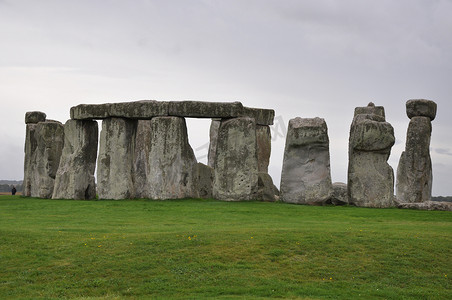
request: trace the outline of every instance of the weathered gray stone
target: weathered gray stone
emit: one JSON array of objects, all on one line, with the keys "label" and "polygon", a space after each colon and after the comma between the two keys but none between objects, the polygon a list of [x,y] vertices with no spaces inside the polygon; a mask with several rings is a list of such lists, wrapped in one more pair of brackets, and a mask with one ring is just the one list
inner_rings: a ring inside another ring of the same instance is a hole
[{"label": "weathered gray stone", "polygon": [[37,124],[30,123],[26,125],[26,134],[24,152],[25,153],[24,160],[24,170],[23,191],[23,195],[29,197],[31,196],[33,173],[36,164],[34,160],[36,157],[35,150],[36,152],[37,147],[36,128]]},{"label": "weathered gray stone", "polygon": [[432,184],[432,167],[430,155],[430,139],[432,130],[430,117],[411,117],[407,133],[405,152],[402,153],[397,170],[397,182],[396,187],[397,201],[403,203],[423,202],[431,200]]},{"label": "weathered gray stone", "polygon": [[64,145],[57,173],[56,174],[52,199],[94,199],[96,196],[96,190],[94,174],[95,170],[96,162],[98,138],[98,125],[96,121],[88,120],[68,120],[64,126]]},{"label": "weathered gray stone", "polygon": [[63,125],[58,122],[53,121],[49,122],[40,122],[35,125],[27,124],[27,131],[25,151],[24,195],[27,196],[42,198],[51,198],[53,192],[55,176],[58,168],[64,141],[64,134]]},{"label": "weathered gray stone", "polygon": [[149,158],[151,147],[152,138],[151,125],[151,120],[138,120],[137,127],[135,142],[134,155],[134,165],[133,176],[135,195],[136,198],[147,198],[150,196],[148,191],[149,187],[148,178],[150,170],[149,162]]},{"label": "weathered gray stone", "polygon": [[279,191],[273,183],[273,181],[271,177],[267,172],[263,173],[259,172],[258,175],[258,188],[256,200],[273,202],[277,201],[279,195]]},{"label": "weathered gray stone", "polygon": [[350,146],[356,151],[376,151],[385,152],[389,153],[391,149],[395,142],[394,131],[393,127],[389,123],[385,122],[380,122],[369,119],[365,119],[359,120],[360,116],[355,119],[353,129],[350,133]]},{"label": "weathered gray stone", "polygon": [[408,209],[431,210],[446,211],[452,211],[452,203],[450,202],[429,201],[425,201],[427,202],[417,203],[399,203],[397,208]]},{"label": "weathered gray stone", "polygon": [[273,125],[274,117],[275,113],[273,109],[268,109],[254,108],[244,107],[243,110],[243,116],[254,118],[257,125],[265,125],[263,126],[269,125]]},{"label": "weathered gray stone", "polygon": [[348,199],[347,184],[339,182],[335,182],[334,184],[333,182],[333,193],[331,199],[331,204],[336,205],[345,205],[349,203]]},{"label": "weathered gray stone", "polygon": [[114,103],[110,105],[110,116],[115,117],[123,117],[133,119],[150,119],[154,117],[161,116],[168,116],[169,102],[152,100],[143,100],[141,101],[126,102],[118,103]]},{"label": "weathered gray stone", "polygon": [[121,118],[108,118],[102,121],[102,129],[100,137],[100,142],[97,172],[98,187],[98,195],[100,199],[126,199],[134,197],[133,172],[133,163],[134,145],[137,122],[132,120]]},{"label": "weathered gray stone", "polygon": [[212,119],[211,125],[210,127],[210,131],[209,136],[210,134],[210,140],[208,154],[208,166],[212,167],[213,168],[215,164],[218,136],[218,132],[221,122],[221,118],[220,120],[216,119]]},{"label": "weathered gray stone", "polygon": [[28,124],[32,124],[36,123],[43,122],[46,120],[46,114],[42,112],[38,111],[34,111],[30,112],[26,112],[25,117],[25,123]]},{"label": "weathered gray stone", "polygon": [[[357,206],[368,207],[391,207],[395,205],[394,198],[394,179],[393,170],[387,162],[392,147],[395,141],[394,132],[392,126],[380,118],[384,115],[384,110],[374,111],[374,114],[369,115],[369,111],[373,111],[374,105],[369,105],[368,109],[360,108],[355,109],[355,113],[358,112],[354,118],[350,129],[349,152],[348,183],[348,197],[349,203]],[[363,111],[363,115],[358,113]]]},{"label": "weathered gray stone", "polygon": [[151,139],[150,150],[148,160],[149,171],[147,175],[148,189],[147,193],[148,198],[159,199],[198,198],[196,169],[197,165],[193,150],[189,144],[185,119],[178,117],[156,117],[151,120],[150,128],[151,134]]},{"label": "weathered gray stone", "polygon": [[168,107],[169,103],[167,102],[151,100],[143,100],[141,101],[114,103],[96,104],[81,104],[71,108],[70,113],[72,119],[103,119],[111,117],[117,117],[133,119],[150,119],[156,116],[168,116]]},{"label": "weathered gray stone", "polygon": [[385,118],[385,111],[383,106],[375,106],[374,103],[370,102],[367,107],[356,107],[354,113],[354,117],[356,117],[358,115],[374,115],[382,117],[384,120]]},{"label": "weathered gray stone", "polygon": [[242,117],[226,120],[222,120],[218,132],[218,140],[214,170],[215,170],[215,176],[213,188],[213,195],[215,199],[230,201],[252,200],[256,194],[258,186],[258,168],[256,138],[256,124],[253,118]]},{"label": "weathered gray stone", "polygon": [[432,121],[434,120],[436,115],[437,109],[437,105],[434,101],[423,99],[411,99],[413,100],[408,100],[406,103],[406,109],[407,115],[410,119],[417,116],[427,117]]},{"label": "weathered gray stone", "polygon": [[71,108],[70,113],[72,119],[103,119],[111,117],[118,117],[134,119],[149,119],[159,116],[173,116],[203,118],[232,118],[244,116],[254,118],[259,125],[273,125],[274,111],[275,110],[243,107],[242,103],[238,102],[213,102],[191,101],[174,101],[170,102],[149,100],[140,101],[98,104],[81,104]]},{"label": "weathered gray stone", "polygon": [[202,163],[198,163],[197,166],[196,171],[197,176],[198,188],[199,197],[205,199],[212,198],[212,190],[214,178],[214,169]]},{"label": "weathered gray stone", "polygon": [[105,119],[110,117],[110,109],[111,103],[107,103],[103,104],[81,104],[70,108],[70,115],[71,119],[80,120],[101,119]]},{"label": "weathered gray stone", "polygon": [[265,125],[256,125],[256,135],[257,145],[258,167],[258,172],[268,173],[268,167],[270,159],[271,151],[271,136],[270,127]]},{"label": "weathered gray stone", "polygon": [[326,122],[320,118],[308,119],[296,118],[289,121],[282,171],[281,182],[281,201],[290,203],[303,204],[324,204],[330,199],[333,191],[331,182],[330,167],[329,142]]},{"label": "weathered gray stone", "polygon": [[188,117],[203,118],[229,118],[241,116],[243,113],[243,107],[242,103],[238,102],[214,102],[192,101],[175,101],[169,103],[169,115],[172,116]]}]

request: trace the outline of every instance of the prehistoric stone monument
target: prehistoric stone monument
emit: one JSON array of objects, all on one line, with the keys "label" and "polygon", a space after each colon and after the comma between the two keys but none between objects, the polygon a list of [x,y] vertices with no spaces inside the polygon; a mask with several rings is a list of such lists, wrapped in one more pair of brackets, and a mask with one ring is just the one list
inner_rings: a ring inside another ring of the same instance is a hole
[{"label": "prehistoric stone monument", "polygon": [[432,167],[430,155],[430,142],[432,126],[431,121],[436,117],[437,106],[435,102],[429,100],[420,99],[416,100],[409,100],[406,104],[406,110],[410,121],[407,134],[405,151],[401,155],[397,171],[396,195],[398,203],[409,203],[426,202],[431,200],[432,182]]},{"label": "prehistoric stone monument", "polygon": [[389,123],[385,121],[385,114],[383,106],[375,106],[372,102],[366,107],[359,107],[355,108],[354,118],[350,128],[349,151],[348,184],[348,193],[349,203],[357,206],[370,207],[391,207],[395,205],[394,199],[394,179],[393,170],[387,162],[390,155],[391,149],[395,142],[394,132],[393,128]]},{"label": "prehistoric stone monument", "polygon": [[322,118],[304,119],[298,117],[289,121],[288,130],[285,148],[281,179],[280,194],[281,201],[290,203],[303,204],[324,204],[331,198],[333,191],[330,172],[330,164],[329,141],[326,122]]},{"label": "prehistoric stone monument", "polygon": [[[46,121],[45,113],[31,112],[26,114],[27,133],[25,145],[25,156],[24,177],[25,195],[37,197],[76,199],[91,199],[95,197],[94,171],[96,162],[98,129],[96,119],[103,120],[97,164],[97,193],[100,199],[117,199],[138,198],[167,199],[197,197],[213,197],[217,199],[231,201],[258,199],[273,201],[278,192],[268,174],[271,139],[269,125],[273,124],[274,110],[244,107],[240,102],[227,103],[190,101],[172,102],[146,100],[131,102],[87,105],[83,104],[70,108],[71,119],[64,126],[54,121]],[[209,166],[198,164],[188,140],[185,117],[212,118],[209,156]]]},{"label": "prehistoric stone monument", "polygon": [[63,146],[64,133],[62,124],[56,121],[50,120],[46,120],[46,115],[41,112],[28,112],[25,117],[26,129],[24,171],[24,196],[44,198],[51,198],[53,193],[55,178],[59,164]]},{"label": "prehistoric stone monument", "polygon": [[[240,102],[227,103],[186,101],[174,102],[146,100],[131,102],[87,105],[83,104],[70,108],[71,119],[64,124],[46,119],[46,114],[41,112],[27,112],[25,116],[26,130],[24,172],[24,196],[63,199],[94,199],[97,194],[100,199],[148,198],[153,199],[212,198],[228,201],[256,200],[275,201],[280,195],[268,173],[271,145],[270,126],[274,118],[274,110],[244,107]],[[366,107],[356,107],[350,130],[349,151],[348,184],[331,182],[329,142],[326,122],[320,118],[296,118],[289,121],[281,178],[281,202],[316,205],[331,204],[338,205],[349,204],[366,207],[391,207],[397,205],[394,196],[394,173],[387,161],[395,141],[393,126],[386,122],[384,108],[371,103]],[[415,207],[421,209],[452,209],[450,205],[430,202],[432,186],[432,168],[429,150],[431,133],[431,121],[435,118],[437,106],[432,100],[409,100],[406,104],[407,114],[410,119],[405,150],[401,156],[397,172],[397,199],[400,207]],[[208,166],[197,162],[187,134],[186,117],[211,118]],[[103,120],[98,148],[98,119]],[[97,187],[94,177],[97,157]]]}]

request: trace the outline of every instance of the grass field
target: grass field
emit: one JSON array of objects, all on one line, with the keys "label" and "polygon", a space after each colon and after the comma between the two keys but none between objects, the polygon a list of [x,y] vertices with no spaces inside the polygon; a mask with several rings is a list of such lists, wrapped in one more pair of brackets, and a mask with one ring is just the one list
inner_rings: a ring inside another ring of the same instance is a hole
[{"label": "grass field", "polygon": [[0,195],[0,299],[47,299],[51,298],[110,299],[183,298],[200,299],[207,298],[244,299],[267,298],[312,299],[452,299],[452,213],[448,212],[387,209],[370,209],[351,207],[319,207],[257,202],[230,203],[211,200],[135,201],[76,201],[35,199]]}]

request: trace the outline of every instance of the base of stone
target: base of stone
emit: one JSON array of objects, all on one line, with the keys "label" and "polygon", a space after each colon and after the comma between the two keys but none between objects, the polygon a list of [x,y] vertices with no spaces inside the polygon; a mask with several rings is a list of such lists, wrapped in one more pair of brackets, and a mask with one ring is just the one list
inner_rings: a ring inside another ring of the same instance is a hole
[{"label": "base of stone", "polygon": [[403,209],[413,209],[424,210],[428,210],[433,211],[431,210],[444,211],[452,211],[452,202],[447,202],[429,201],[425,201],[427,202],[413,203],[399,203],[397,207]]}]

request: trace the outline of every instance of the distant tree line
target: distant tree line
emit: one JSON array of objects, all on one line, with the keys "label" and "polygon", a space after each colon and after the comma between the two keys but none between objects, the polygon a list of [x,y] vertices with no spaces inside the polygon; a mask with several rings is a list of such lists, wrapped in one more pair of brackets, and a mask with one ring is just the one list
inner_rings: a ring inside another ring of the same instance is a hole
[{"label": "distant tree line", "polygon": [[11,191],[14,185],[16,187],[17,192],[22,192],[23,190],[23,186],[22,184],[12,185],[14,184],[0,184],[0,192],[11,192]]}]

